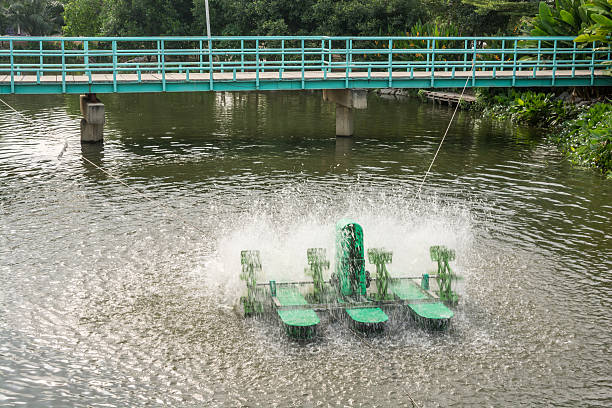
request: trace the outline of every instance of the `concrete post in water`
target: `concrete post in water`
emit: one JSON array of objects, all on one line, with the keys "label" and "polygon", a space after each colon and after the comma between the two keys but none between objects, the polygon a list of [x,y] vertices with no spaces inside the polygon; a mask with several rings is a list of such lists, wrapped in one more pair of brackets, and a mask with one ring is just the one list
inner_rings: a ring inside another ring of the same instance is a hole
[{"label": "concrete post in water", "polygon": [[336,107],[336,136],[352,136],[354,133],[354,124],[353,109],[337,104]]},{"label": "concrete post in water", "polygon": [[367,92],[364,90],[338,89],[334,89],[330,90],[323,90],[323,100],[336,103],[336,136],[352,136],[354,133],[354,124],[353,109],[367,109]]},{"label": "concrete post in water", "polygon": [[84,95],[80,95],[80,110],[83,117],[81,120],[81,143],[103,143],[103,132],[105,120],[105,109],[104,104],[97,99],[95,94],[88,94]]}]

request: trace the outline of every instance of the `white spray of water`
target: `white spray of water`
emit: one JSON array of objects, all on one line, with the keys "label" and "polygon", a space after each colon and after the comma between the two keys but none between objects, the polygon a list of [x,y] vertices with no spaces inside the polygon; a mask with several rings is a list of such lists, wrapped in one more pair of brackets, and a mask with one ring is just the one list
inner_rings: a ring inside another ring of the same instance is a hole
[{"label": "white spray of water", "polygon": [[[435,270],[435,264],[430,260],[429,247],[433,245],[443,245],[455,249],[459,260],[471,245],[473,217],[467,207],[446,203],[434,199],[414,202],[410,198],[387,194],[377,194],[373,198],[363,191],[353,190],[339,196],[314,198],[302,193],[309,190],[293,186],[271,196],[269,200],[260,200],[253,203],[251,208],[233,219],[223,221],[224,227],[218,233],[215,253],[205,262],[203,273],[208,286],[214,287],[228,303],[234,303],[244,290],[244,283],[240,279],[240,250],[257,250],[261,252],[262,270],[257,282],[278,281],[302,281],[312,279],[304,274],[304,269],[307,265],[306,250],[312,247],[325,248],[333,271],[335,232],[336,220],[347,217],[361,224],[364,231],[365,249],[382,247],[393,251],[393,262],[389,268],[392,276],[417,276]],[[368,264],[367,268],[374,275],[375,267]]]}]

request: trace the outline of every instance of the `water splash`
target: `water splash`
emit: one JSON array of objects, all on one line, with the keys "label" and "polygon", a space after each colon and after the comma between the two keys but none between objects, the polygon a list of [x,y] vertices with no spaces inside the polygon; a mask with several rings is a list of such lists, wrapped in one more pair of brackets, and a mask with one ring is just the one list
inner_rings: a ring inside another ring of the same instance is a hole
[{"label": "water splash", "polygon": [[464,205],[442,201],[435,198],[413,202],[409,197],[390,194],[377,194],[374,198],[357,188],[335,196],[330,200],[325,197],[314,198],[299,192],[308,190],[302,182],[287,187],[265,199],[257,200],[242,214],[232,219],[225,220],[226,224],[218,236],[213,255],[207,260],[203,272],[208,283],[224,293],[224,298],[231,303],[236,301],[242,292],[244,284],[239,280],[240,268],[240,250],[256,249],[261,251],[263,270],[257,281],[266,282],[271,279],[279,281],[296,281],[311,280],[304,273],[307,249],[313,247],[325,248],[332,263],[334,255],[335,224],[338,219],[350,218],[360,223],[364,229],[365,248],[384,247],[394,252],[394,258],[389,270],[393,276],[417,276],[436,269],[429,257],[429,247],[433,245],[444,245],[457,250],[459,259],[472,243],[472,226],[474,217],[470,209]]}]

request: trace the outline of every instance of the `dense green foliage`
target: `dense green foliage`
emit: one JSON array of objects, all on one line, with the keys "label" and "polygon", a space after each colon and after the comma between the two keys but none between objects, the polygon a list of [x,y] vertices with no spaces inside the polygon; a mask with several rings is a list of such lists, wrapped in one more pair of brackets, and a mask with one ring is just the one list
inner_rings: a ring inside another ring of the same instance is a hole
[{"label": "dense green foliage", "polygon": [[598,103],[587,110],[580,113],[576,119],[564,123],[561,130],[554,137],[561,147],[568,155],[571,161],[575,164],[582,166],[596,168],[608,177],[612,179],[612,127],[612,104],[606,103]]},{"label": "dense green foliage", "polygon": [[530,34],[537,36],[575,36],[590,25],[591,21],[588,15],[589,13],[583,8],[585,0],[556,0],[555,7],[551,7],[543,1],[539,5],[539,10],[531,23]]},{"label": "dense green foliage", "polygon": [[540,2],[538,14],[531,20],[529,33],[537,36],[559,35],[572,36],[578,35],[575,41],[579,43],[586,42],[599,41],[603,43],[602,47],[610,47],[610,38],[612,31],[612,0],[555,0],[555,7],[551,8],[544,2]]},{"label": "dense green foliage", "polygon": [[[212,33],[219,35],[302,35],[307,34],[344,35],[378,35],[390,32],[405,31],[419,18],[424,17],[425,13],[417,0],[304,0],[297,2],[290,0],[210,0]],[[204,0],[194,0],[194,14],[195,20],[194,31],[201,33],[205,32]]]},{"label": "dense green foliage", "polygon": [[[609,35],[612,24],[612,0],[548,0],[539,2],[535,0],[302,0],[209,0],[212,35],[393,35],[422,32],[417,26],[456,27],[458,35],[518,34],[524,21],[530,20],[527,30],[536,35],[582,35],[581,40],[602,39]],[[205,0],[0,0],[0,33],[17,32],[34,35],[59,33],[65,19],[64,34],[76,36],[115,35],[125,36],[164,35],[200,35],[206,32]]]},{"label": "dense green foliage", "polygon": [[521,94],[515,98],[515,103],[511,105],[509,111],[515,121],[535,126],[555,126],[560,124],[570,116],[573,112],[572,106],[567,104],[560,100],[554,99],[554,95],[528,91]]},{"label": "dense green foliage", "polygon": [[[478,35],[515,32],[520,17],[533,15],[537,7],[537,2],[530,0],[503,1],[477,0],[303,0],[299,1],[287,0],[209,0],[212,35],[385,35],[411,32],[416,23],[444,25],[455,24],[460,35]],[[180,34],[201,35],[206,33],[205,0],[65,0],[65,33],[71,35],[133,35]]]},{"label": "dense green foliage", "polygon": [[65,21],[64,34],[71,36],[94,36],[103,32],[102,25],[108,8],[104,7],[105,0],[82,0],[78,1],[68,0],[65,5],[64,19]]},{"label": "dense green foliage", "polygon": [[[515,34],[521,17],[532,16],[537,10],[537,0],[300,0],[209,0],[212,35],[385,35],[411,32],[416,23],[444,25],[452,24],[459,28],[460,35]],[[0,32],[24,30],[28,34],[57,34],[65,17],[64,35],[113,35],[130,36],[153,35],[204,35],[206,25],[204,0],[0,0]]]},{"label": "dense green foliage", "polygon": [[584,33],[576,38],[576,42],[597,41],[604,41],[612,36],[612,0],[593,0],[584,6],[585,10],[590,13],[590,19],[593,23],[584,29]]},{"label": "dense green foliage", "polygon": [[[535,0],[517,1],[506,1],[498,7],[494,5],[485,10],[470,3],[470,0],[304,0],[297,2],[282,0],[210,0],[212,26],[214,32],[229,35],[280,33],[290,34],[351,35],[378,35],[397,34],[411,32],[413,27],[418,21],[442,26],[452,24],[459,27],[459,35],[479,35],[512,32],[521,16],[531,16],[537,7]],[[194,0],[194,14],[197,25],[196,30],[202,32],[205,25],[204,0]],[[512,10],[506,3],[516,4],[517,8]],[[520,8],[529,3],[530,7]]]},{"label": "dense green foliage", "polygon": [[[600,41],[604,43],[603,48],[611,49],[610,39],[612,36],[612,0],[594,0],[588,3],[583,7],[590,13],[590,18],[593,22],[592,24],[584,29],[582,34],[574,40],[579,43],[583,42]],[[607,61],[606,63],[610,68],[609,73],[612,73],[612,61]]]},{"label": "dense green foliage", "polygon": [[65,21],[64,34],[75,36],[85,35],[94,36],[101,35],[124,36],[184,35],[191,34],[191,29],[194,21],[192,12],[193,0],[67,0],[64,15]]},{"label": "dense green foliage", "polygon": [[483,89],[478,91],[478,103],[485,113],[494,114],[497,118],[510,119],[518,123],[541,127],[556,127],[576,114],[576,110],[573,105],[565,103],[561,100],[555,98],[554,94],[529,91],[518,91],[514,89],[510,89],[500,93],[491,92],[487,89]]},{"label": "dense green foliage", "polygon": [[63,5],[61,1],[47,0],[4,0],[0,2],[0,34],[10,30],[16,34],[43,35],[48,35],[60,32],[63,21],[62,17]]}]

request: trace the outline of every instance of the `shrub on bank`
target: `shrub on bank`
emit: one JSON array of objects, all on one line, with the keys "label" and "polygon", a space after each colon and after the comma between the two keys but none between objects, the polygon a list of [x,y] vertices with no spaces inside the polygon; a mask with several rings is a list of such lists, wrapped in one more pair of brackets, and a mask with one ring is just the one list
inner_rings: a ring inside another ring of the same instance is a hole
[{"label": "shrub on bank", "polygon": [[610,179],[612,179],[612,104],[606,103],[597,103],[587,110],[580,113],[576,119],[567,122],[563,124],[560,131],[556,133],[553,137],[560,145],[562,149],[567,153],[572,163],[582,166],[586,166],[598,169]]}]

